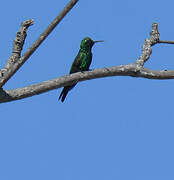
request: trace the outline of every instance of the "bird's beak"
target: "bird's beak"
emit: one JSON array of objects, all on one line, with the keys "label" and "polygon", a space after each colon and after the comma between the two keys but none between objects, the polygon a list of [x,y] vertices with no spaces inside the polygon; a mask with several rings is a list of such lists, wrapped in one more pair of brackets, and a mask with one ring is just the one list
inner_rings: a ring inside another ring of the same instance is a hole
[{"label": "bird's beak", "polygon": [[95,43],[100,42],[104,42],[104,40],[99,40],[95,41],[92,41]]}]

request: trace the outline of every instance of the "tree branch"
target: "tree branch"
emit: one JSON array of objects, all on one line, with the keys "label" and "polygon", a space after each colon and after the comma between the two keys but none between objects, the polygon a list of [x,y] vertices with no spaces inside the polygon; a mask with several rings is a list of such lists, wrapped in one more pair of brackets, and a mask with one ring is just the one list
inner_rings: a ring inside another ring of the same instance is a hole
[{"label": "tree branch", "polygon": [[158,43],[173,44],[174,44],[174,41],[169,41],[163,40],[159,40]]},{"label": "tree branch", "polygon": [[166,70],[156,71],[143,68],[139,69],[139,66],[134,63],[128,65],[114,66],[109,68],[105,68],[97,69],[90,71],[80,72],[69,75],[64,76],[50,80],[42,82],[41,83],[32,85],[25,87],[12,90],[1,90],[0,95],[0,103],[12,101],[21,99],[29,97],[36,95],[55,89],[70,85],[77,82],[94,79],[106,77],[117,76],[124,76],[139,77],[151,79],[174,79],[174,71],[164,71]]},{"label": "tree branch", "polygon": [[[16,62],[11,65],[7,67],[3,68],[3,70],[1,74],[0,81],[0,87],[2,87],[14,74],[25,62],[35,51],[39,46],[47,37],[57,25],[65,16],[73,7],[78,1],[79,0],[70,0],[70,1],[59,14],[50,24],[43,32],[39,37],[31,46],[24,54],[20,59],[19,55],[20,54],[15,52],[15,53],[16,54],[11,57],[12,60],[11,61],[9,57],[8,63],[10,61]],[[22,48],[19,48],[19,49],[21,53]],[[21,43],[22,45],[24,44],[22,43]]]},{"label": "tree branch", "polygon": [[143,67],[145,62],[149,59],[152,52],[152,46],[159,42],[159,37],[160,35],[158,31],[158,25],[157,23],[153,23],[152,26],[152,30],[150,32],[150,38],[145,39],[145,40],[142,46],[142,51],[141,55],[136,61],[136,62],[140,67],[141,68]]},{"label": "tree branch", "polygon": [[21,25],[17,33],[16,32],[16,36],[13,42],[12,54],[11,55],[7,61],[5,65],[0,71],[0,79],[4,77],[4,76],[8,71],[8,70],[12,68],[14,64],[18,61],[21,55],[21,51],[22,51],[25,40],[27,35],[26,32],[29,26],[33,25],[33,20],[29,19],[30,20],[27,20],[21,23]]}]

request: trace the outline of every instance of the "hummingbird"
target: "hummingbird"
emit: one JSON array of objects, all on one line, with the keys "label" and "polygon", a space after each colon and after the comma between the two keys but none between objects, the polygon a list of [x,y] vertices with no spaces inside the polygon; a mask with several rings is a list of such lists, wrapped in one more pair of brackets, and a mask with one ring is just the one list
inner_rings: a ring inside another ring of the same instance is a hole
[{"label": "hummingbird", "polygon": [[[92,48],[95,43],[99,42],[103,42],[103,40],[101,40],[95,41],[88,37],[85,37],[81,42],[79,51],[76,57],[71,66],[69,74],[75,73],[78,72],[88,71],[91,63],[92,61]],[[63,103],[68,93],[77,83],[76,83],[69,86],[65,86],[62,91],[59,97],[59,101],[60,100],[60,98]]]}]

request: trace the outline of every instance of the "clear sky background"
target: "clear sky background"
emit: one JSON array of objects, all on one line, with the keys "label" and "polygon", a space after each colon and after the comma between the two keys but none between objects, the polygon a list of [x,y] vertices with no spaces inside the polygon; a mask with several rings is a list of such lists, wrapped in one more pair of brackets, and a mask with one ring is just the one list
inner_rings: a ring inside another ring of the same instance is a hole
[{"label": "clear sky background", "polygon": [[[174,147],[173,143],[174,135],[174,80],[152,80],[128,77],[111,77],[81,82],[71,91],[63,104],[58,99],[61,89],[54,90],[34,97],[8,103],[0,104],[0,180],[6,180],[105,180],[148,180],[174,180]],[[161,1],[149,0],[144,1],[136,0],[124,0],[120,1],[112,0],[103,1],[95,0],[80,1],[57,27],[48,38],[4,87],[4,89],[12,89],[25,86],[58,77],[67,74],[79,48],[80,42],[84,37],[88,36],[95,40],[105,39],[105,43],[96,44],[93,49],[93,56],[92,69],[130,63],[136,60],[141,52],[141,46],[145,38],[149,37],[152,22],[158,22],[161,40],[174,40],[174,17],[173,13],[174,1],[170,0]],[[1,2],[0,11],[0,20],[1,24],[0,37],[1,48],[0,53],[0,66],[2,67],[10,55],[12,47],[12,42],[21,22],[29,18],[34,19],[35,23],[29,30],[23,52],[27,49],[65,5],[69,0],[51,0],[39,1],[7,0]],[[144,66],[153,69],[174,69],[174,45],[167,45],[161,44],[153,46],[152,56]]]}]

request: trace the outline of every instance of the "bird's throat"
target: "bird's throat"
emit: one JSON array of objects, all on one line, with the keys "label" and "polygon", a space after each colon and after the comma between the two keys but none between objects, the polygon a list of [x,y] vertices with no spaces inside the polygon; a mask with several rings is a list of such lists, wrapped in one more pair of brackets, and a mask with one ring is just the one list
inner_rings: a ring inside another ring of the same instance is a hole
[{"label": "bird's throat", "polygon": [[82,52],[86,54],[90,54],[91,52],[92,47],[87,47],[89,48],[85,47],[81,47],[80,50],[80,52]]}]

